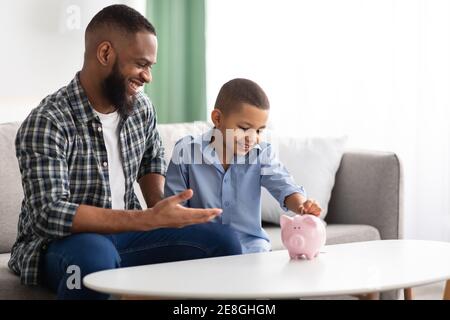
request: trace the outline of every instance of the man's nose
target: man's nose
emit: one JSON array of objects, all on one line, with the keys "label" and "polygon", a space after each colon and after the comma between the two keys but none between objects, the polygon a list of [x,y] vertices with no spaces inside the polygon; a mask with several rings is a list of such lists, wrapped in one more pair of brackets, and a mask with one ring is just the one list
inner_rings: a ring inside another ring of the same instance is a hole
[{"label": "man's nose", "polygon": [[150,69],[147,69],[141,73],[141,76],[145,83],[150,83],[152,80],[152,75]]}]

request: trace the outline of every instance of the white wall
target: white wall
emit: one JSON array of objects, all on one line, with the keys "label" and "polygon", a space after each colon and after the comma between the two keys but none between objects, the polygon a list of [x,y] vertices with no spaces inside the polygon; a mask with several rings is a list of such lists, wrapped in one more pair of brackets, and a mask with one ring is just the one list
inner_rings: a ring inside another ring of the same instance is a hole
[{"label": "white wall", "polygon": [[395,151],[402,160],[405,176],[405,235],[409,238],[433,239],[450,241],[450,7],[450,0],[313,0],[209,0],[207,12],[207,54],[208,104],[211,109],[218,91],[223,83],[235,77],[247,77],[256,81],[265,89],[271,101],[271,119],[274,128],[287,134],[300,136],[323,135],[348,135],[349,147]]},{"label": "white wall", "polygon": [[82,66],[84,50],[84,30],[90,20],[101,8],[114,3],[123,3],[133,7],[141,12],[145,12],[145,0],[112,1],[104,0],[37,0],[16,0],[14,1],[0,1],[0,19],[1,23],[0,34],[1,43],[0,58],[0,123],[23,120],[32,108],[36,107],[43,98],[68,83]]}]

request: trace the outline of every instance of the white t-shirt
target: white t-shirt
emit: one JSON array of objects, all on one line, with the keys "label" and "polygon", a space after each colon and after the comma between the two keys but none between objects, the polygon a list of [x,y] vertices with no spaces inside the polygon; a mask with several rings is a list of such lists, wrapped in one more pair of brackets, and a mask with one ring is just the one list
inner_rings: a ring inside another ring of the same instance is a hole
[{"label": "white t-shirt", "polygon": [[103,134],[104,139],[107,152],[108,164],[107,163],[108,169],[110,186],[112,197],[112,209],[119,209],[123,210],[125,206],[124,198],[125,194],[125,177],[124,173],[119,140],[119,125],[121,118],[118,112],[107,114],[100,113],[94,110],[99,117],[102,124],[101,130]]}]

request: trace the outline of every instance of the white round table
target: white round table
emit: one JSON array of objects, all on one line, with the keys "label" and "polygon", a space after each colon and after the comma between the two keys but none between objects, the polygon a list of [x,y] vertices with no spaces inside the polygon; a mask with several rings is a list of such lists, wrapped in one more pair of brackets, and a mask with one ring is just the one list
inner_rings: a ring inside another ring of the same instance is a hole
[{"label": "white round table", "polygon": [[223,299],[275,299],[328,296],[335,295],[362,294],[417,286],[450,279],[450,243],[443,242],[412,240],[384,240],[380,241],[360,242],[326,246],[320,255],[314,260],[291,260],[287,251],[281,251],[157,264],[110,270],[94,273],[86,276],[83,280],[85,286],[96,291],[123,296],[134,296],[154,298]]}]

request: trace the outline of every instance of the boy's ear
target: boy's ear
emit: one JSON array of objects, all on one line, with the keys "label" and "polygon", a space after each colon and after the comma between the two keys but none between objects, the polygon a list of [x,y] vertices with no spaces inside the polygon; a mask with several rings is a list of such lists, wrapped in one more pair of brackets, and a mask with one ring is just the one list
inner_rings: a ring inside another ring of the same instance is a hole
[{"label": "boy's ear", "polygon": [[216,128],[220,127],[220,126],[222,119],[222,112],[218,109],[214,109],[211,114],[211,119],[214,124]]}]

